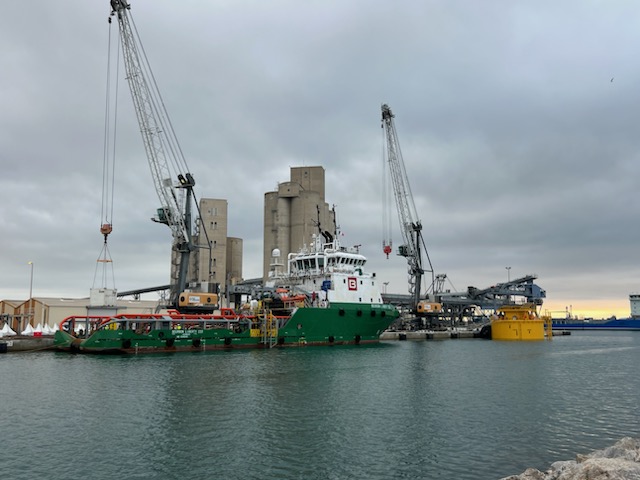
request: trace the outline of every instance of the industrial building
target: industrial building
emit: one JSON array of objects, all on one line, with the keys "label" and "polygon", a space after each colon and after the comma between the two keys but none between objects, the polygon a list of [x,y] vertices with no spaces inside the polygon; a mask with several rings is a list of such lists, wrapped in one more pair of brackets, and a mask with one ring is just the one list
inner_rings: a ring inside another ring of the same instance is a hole
[{"label": "industrial building", "polygon": [[[241,238],[227,236],[228,216],[228,201],[221,199],[202,198],[199,203],[200,221],[196,222],[196,235],[194,241],[196,248],[195,254],[191,256],[187,286],[191,289],[195,289],[205,292],[225,292],[228,285],[234,284],[242,279],[242,256],[243,242]],[[177,268],[176,254],[174,251],[173,256],[172,269]]]},{"label": "industrial building", "polygon": [[[92,306],[89,298],[74,299],[68,298],[34,297],[28,300],[0,300],[0,325],[6,322],[12,330],[19,333],[25,329],[28,323],[34,327],[38,325],[52,327],[70,316],[87,316],[104,314],[104,309],[98,311]],[[109,308],[109,314],[113,315],[126,313],[131,314],[146,314],[155,313],[158,306],[158,301],[114,299],[114,305]]]},{"label": "industrial building", "polygon": [[335,221],[334,213],[325,201],[325,169],[320,166],[302,167],[290,167],[290,180],[278,184],[278,190],[265,193],[264,208],[263,263],[263,279],[267,278],[272,260],[272,252],[277,248],[280,252],[281,258],[286,259],[288,253],[296,252],[311,241],[313,234],[318,232],[318,223],[323,230],[334,231]]}]

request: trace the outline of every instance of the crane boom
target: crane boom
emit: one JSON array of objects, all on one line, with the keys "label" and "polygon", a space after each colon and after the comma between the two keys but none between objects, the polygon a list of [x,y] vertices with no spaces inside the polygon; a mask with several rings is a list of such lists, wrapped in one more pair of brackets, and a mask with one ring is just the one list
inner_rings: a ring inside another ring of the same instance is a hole
[{"label": "crane boom", "polygon": [[176,305],[178,295],[185,290],[190,255],[194,248],[192,237],[191,202],[194,198],[193,189],[195,182],[188,168],[166,110],[138,35],[130,15],[130,6],[126,0],[110,0],[112,10],[111,16],[117,16],[127,81],[130,88],[132,98],[156,192],[161,202],[161,206],[152,220],[170,226],[173,239],[173,250],[178,263],[172,270],[170,304]]},{"label": "crane boom", "polygon": [[[423,275],[425,271],[423,267],[421,246],[424,247],[424,241],[422,235],[422,225],[418,217],[403,159],[394,122],[394,115],[387,104],[382,104],[382,126],[384,130],[386,147],[385,152],[390,175],[404,244],[399,247],[398,254],[407,258],[409,283],[409,292],[412,297],[413,306],[416,307],[420,299],[420,289]],[[433,269],[427,253],[430,270],[433,276]],[[385,242],[385,253],[389,253],[389,250]],[[432,278],[432,285],[435,280]]]}]

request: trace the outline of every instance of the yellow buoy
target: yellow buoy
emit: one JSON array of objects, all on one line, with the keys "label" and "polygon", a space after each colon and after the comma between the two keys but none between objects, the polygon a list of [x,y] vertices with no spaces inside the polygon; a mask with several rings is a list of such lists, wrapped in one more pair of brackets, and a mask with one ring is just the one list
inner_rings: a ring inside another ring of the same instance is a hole
[{"label": "yellow buoy", "polygon": [[491,326],[491,336],[492,340],[543,340],[545,337],[545,327],[552,319],[538,316],[535,304],[530,303],[519,305],[507,305],[500,307],[492,317]]}]

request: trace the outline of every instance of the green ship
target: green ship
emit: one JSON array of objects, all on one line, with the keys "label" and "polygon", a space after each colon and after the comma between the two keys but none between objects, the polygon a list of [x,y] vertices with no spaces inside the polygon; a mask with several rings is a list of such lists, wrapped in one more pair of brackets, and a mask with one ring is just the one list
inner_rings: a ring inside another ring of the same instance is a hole
[{"label": "green ship", "polygon": [[381,333],[398,318],[399,312],[394,306],[383,303],[376,274],[363,271],[366,260],[357,247],[345,248],[328,232],[313,236],[312,244],[295,254],[289,254],[286,272],[272,270],[267,286],[268,296],[252,300],[248,309],[236,311],[227,307],[214,315],[187,315],[172,311],[165,314],[123,314],[110,317],[70,317],[62,321],[54,339],[54,347],[59,350],[80,353],[100,353],[131,354],[162,352],[200,351],[221,349],[262,348],[315,345],[361,344],[378,342]]}]

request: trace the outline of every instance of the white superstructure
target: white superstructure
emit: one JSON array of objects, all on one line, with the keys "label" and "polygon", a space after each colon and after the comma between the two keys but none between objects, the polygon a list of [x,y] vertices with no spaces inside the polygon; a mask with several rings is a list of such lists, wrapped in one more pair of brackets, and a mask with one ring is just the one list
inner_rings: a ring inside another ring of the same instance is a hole
[{"label": "white superstructure", "polygon": [[[382,304],[382,298],[375,273],[367,273],[364,269],[367,260],[365,256],[359,253],[359,247],[342,248],[337,239],[326,232],[322,235],[318,234],[313,235],[311,244],[302,248],[299,252],[288,254],[286,273],[280,272],[274,267],[270,273],[268,285],[279,287],[284,286],[289,288],[292,293],[304,293],[312,301],[319,302]],[[276,262],[273,267],[279,266]]]},{"label": "white superstructure", "polygon": [[640,293],[633,293],[629,295],[631,314],[632,317],[637,318],[635,317],[640,318]]}]

